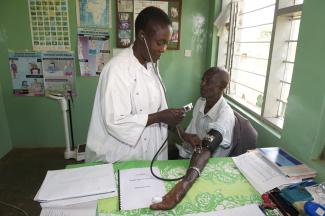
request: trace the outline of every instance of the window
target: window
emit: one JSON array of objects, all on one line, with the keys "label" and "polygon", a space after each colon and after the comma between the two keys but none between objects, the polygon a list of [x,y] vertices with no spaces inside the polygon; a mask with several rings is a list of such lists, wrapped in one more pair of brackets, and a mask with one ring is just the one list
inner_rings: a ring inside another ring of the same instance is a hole
[{"label": "window", "polygon": [[230,15],[226,30],[221,33],[219,40],[218,64],[227,68],[230,73],[231,78],[229,86],[226,93],[230,98],[246,108],[250,111],[266,120],[278,128],[282,128],[291,81],[293,70],[299,30],[301,13],[303,0],[241,0],[239,1],[223,2],[223,8],[228,8]]}]

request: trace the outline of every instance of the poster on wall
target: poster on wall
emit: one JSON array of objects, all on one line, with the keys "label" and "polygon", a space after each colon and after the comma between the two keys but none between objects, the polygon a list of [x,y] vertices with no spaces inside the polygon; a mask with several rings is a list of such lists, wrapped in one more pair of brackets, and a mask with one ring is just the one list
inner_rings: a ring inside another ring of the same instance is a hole
[{"label": "poster on wall", "polygon": [[133,12],[133,0],[117,0],[117,8],[118,12],[131,12],[129,13]]},{"label": "poster on wall", "polygon": [[77,24],[79,28],[108,28],[109,26],[109,5],[108,0],[76,0],[77,8]]},{"label": "poster on wall", "polygon": [[44,51],[67,51],[71,50],[70,41],[69,17],[68,10],[68,4],[67,0],[28,0],[29,6],[29,12],[31,32],[32,40],[33,50]]},{"label": "poster on wall", "polygon": [[117,36],[117,41],[116,46],[119,48],[123,48],[127,47],[131,44],[135,37],[134,32],[135,21],[139,13],[145,8],[151,6],[157,7],[163,10],[169,17],[171,21],[173,31],[171,39],[168,44],[168,49],[172,50],[176,50],[180,48],[181,14],[182,0],[155,0],[151,1],[143,0],[117,0]]},{"label": "poster on wall", "polygon": [[133,0],[117,0],[117,12],[116,16],[117,20],[116,24],[117,32],[117,40],[116,44],[118,48],[125,48],[130,46],[133,40]]},{"label": "poster on wall", "polygon": [[135,21],[139,13],[144,9],[148,7],[153,6],[159,8],[165,12],[167,15],[168,13],[168,1],[153,1],[137,0],[138,1],[134,1],[134,18],[133,23],[135,27]]},{"label": "poster on wall", "polygon": [[134,1],[134,23],[136,19],[136,18],[141,11],[145,8],[151,6],[157,7],[163,10],[169,17],[172,23],[172,27],[173,31],[171,39],[168,44],[168,49],[179,49],[180,37],[180,31],[181,9],[181,1],[179,0],[167,0],[165,1],[161,0],[151,1],[141,0],[139,0]]},{"label": "poster on wall", "polygon": [[168,49],[179,49],[180,37],[180,19],[181,21],[180,15],[181,11],[180,10],[180,2],[172,1],[170,1],[168,7],[168,13],[170,20],[171,18],[172,25],[172,29],[173,31],[171,39],[169,42],[168,47]]},{"label": "poster on wall", "polygon": [[42,52],[42,62],[43,74],[45,82],[45,90],[47,91],[60,93],[66,95],[76,95],[75,82],[75,73],[74,56],[74,52]]},{"label": "poster on wall", "polygon": [[99,76],[104,66],[109,60],[109,36],[107,32],[103,31],[80,31],[78,35],[78,56],[81,76]]},{"label": "poster on wall", "polygon": [[116,15],[118,16],[117,21],[117,46],[118,48],[122,48],[129,47],[132,41],[133,36],[133,32],[132,13],[126,12],[120,12]]},{"label": "poster on wall", "polygon": [[41,54],[37,52],[15,52],[9,51],[9,66],[13,84],[13,94],[19,96],[44,96],[44,83],[42,69],[42,65]]},{"label": "poster on wall", "polygon": [[169,2],[167,1],[153,1],[141,0],[138,0],[134,1],[134,19],[135,21],[138,15],[143,9],[147,7],[152,6],[159,8],[165,12],[167,15],[168,13],[168,6]]}]

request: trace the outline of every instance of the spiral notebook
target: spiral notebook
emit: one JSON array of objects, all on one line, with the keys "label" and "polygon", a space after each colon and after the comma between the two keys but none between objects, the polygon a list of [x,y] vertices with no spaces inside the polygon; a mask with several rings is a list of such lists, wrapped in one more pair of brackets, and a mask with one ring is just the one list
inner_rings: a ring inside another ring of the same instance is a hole
[{"label": "spiral notebook", "polygon": [[[164,196],[166,192],[164,182],[152,176],[149,166],[145,168],[136,168],[123,170],[119,170],[118,178],[119,184],[119,198],[120,210],[130,210],[144,208],[148,208],[152,203],[152,199],[155,197],[160,197]],[[158,168],[154,166],[153,170],[156,175],[160,177],[160,172]]]}]

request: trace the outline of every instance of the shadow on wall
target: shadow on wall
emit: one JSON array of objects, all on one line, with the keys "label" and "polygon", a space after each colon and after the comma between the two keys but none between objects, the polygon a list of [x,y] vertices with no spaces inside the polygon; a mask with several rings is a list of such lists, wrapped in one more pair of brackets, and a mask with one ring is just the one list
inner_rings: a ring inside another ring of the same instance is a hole
[{"label": "shadow on wall", "polygon": [[325,145],[324,143],[324,147],[322,152],[320,156],[320,160],[325,160]]}]

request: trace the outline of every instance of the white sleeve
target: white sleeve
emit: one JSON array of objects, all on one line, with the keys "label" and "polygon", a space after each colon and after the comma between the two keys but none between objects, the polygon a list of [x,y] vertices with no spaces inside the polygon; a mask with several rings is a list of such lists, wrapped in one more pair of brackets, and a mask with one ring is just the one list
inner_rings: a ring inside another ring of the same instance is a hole
[{"label": "white sleeve", "polygon": [[120,67],[113,65],[107,65],[107,72],[103,74],[103,76],[100,88],[100,98],[101,110],[105,127],[109,134],[110,134],[120,141],[133,146],[137,143],[143,131],[146,126],[148,118],[148,114],[132,114],[131,92],[132,88],[130,77],[128,75],[127,71],[121,71]]}]

